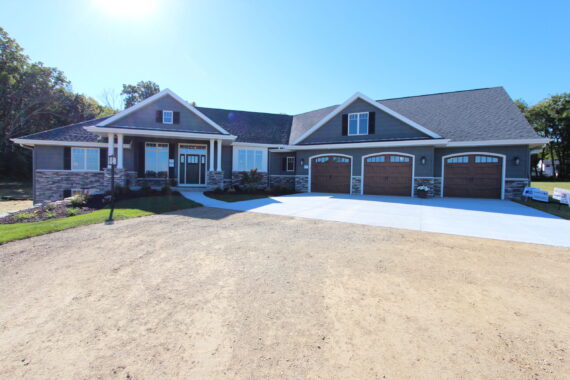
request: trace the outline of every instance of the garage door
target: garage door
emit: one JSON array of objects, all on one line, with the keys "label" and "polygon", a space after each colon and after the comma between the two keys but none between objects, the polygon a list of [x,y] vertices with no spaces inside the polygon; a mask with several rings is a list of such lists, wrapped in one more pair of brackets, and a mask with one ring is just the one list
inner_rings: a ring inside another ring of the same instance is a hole
[{"label": "garage door", "polygon": [[351,165],[350,158],[339,156],[331,155],[314,158],[312,159],[311,168],[311,191],[314,192],[341,193],[350,193]]},{"label": "garage door", "polygon": [[501,198],[502,166],[502,158],[494,156],[472,154],[445,158],[444,179],[444,190],[443,195],[449,197],[490,198]]},{"label": "garage door", "polygon": [[412,157],[394,154],[381,154],[364,158],[364,186],[363,190],[365,194],[382,195],[393,195],[410,196],[412,183]]}]

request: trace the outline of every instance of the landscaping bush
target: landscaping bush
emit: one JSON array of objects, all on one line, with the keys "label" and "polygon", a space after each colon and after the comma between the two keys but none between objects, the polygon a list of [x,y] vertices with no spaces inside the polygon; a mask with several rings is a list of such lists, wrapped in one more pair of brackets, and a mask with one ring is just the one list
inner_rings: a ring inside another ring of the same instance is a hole
[{"label": "landscaping bush", "polygon": [[162,187],[161,192],[163,194],[167,195],[171,195],[172,193],[171,187],[167,185],[166,185]]},{"label": "landscaping bush", "polygon": [[138,192],[141,194],[148,194],[152,192],[152,188],[147,184],[146,183],[142,185]]},{"label": "landscaping bush", "polygon": [[81,210],[77,208],[68,208],[67,211],[67,215],[70,216],[74,216],[79,214]]},{"label": "landscaping bush", "polygon": [[70,204],[71,202],[72,207],[81,207],[85,205],[87,201],[87,197],[88,198],[86,194],[80,193],[81,194],[77,194],[70,198]]},{"label": "landscaping bush", "polygon": [[19,213],[15,215],[18,220],[24,220],[32,218],[35,215],[32,213]]},{"label": "landscaping bush", "polygon": [[52,211],[56,208],[55,204],[51,203],[49,204],[47,204],[46,207],[47,210]]},{"label": "landscaping bush", "polygon": [[245,172],[245,171],[241,173],[242,177],[241,181],[244,186],[246,191],[251,192],[253,192],[257,190],[263,178],[262,174],[257,171],[257,169],[253,169],[248,172]]},{"label": "landscaping bush", "polygon": [[46,212],[45,215],[46,218],[50,219],[55,217],[57,215],[53,212]]}]

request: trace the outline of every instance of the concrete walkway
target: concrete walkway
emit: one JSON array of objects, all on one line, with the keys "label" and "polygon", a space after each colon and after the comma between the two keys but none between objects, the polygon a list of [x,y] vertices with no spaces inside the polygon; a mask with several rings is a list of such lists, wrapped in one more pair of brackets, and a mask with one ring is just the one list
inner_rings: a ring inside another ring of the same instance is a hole
[{"label": "concrete walkway", "polygon": [[477,237],[531,243],[570,247],[570,221],[509,201],[480,199],[446,198],[421,199],[408,197],[343,195],[337,194],[300,194],[229,203],[212,199],[199,192],[183,192],[184,196],[205,206],[241,211],[247,211],[271,214],[397,228]]}]

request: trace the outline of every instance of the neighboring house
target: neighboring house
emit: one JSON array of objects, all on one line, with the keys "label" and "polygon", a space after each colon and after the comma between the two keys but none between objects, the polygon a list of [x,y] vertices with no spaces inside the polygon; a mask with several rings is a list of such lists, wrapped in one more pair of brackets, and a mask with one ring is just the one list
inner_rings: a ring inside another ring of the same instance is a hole
[{"label": "neighboring house", "polygon": [[62,198],[76,189],[105,190],[111,188],[107,156],[112,151],[117,157],[116,181],[121,185],[138,186],[145,184],[161,186],[167,181],[182,187],[220,188],[240,183],[240,172],[256,168],[263,174],[263,186],[286,186],[301,192],[322,192],[413,196],[418,185],[428,185],[433,196],[497,198],[517,198],[529,182],[530,166],[530,151],[548,142],[535,133],[502,87],[381,100],[376,101],[358,92],[341,104],[293,116],[289,115],[194,107],[167,89],[113,116],[62,127],[14,139],[14,143],[33,147],[34,201],[38,202]]},{"label": "neighboring house", "polygon": [[[555,172],[552,164],[552,160],[548,159],[544,160],[539,160],[537,165],[536,170],[539,174],[540,175],[548,177],[552,177],[553,176]],[[556,167],[557,168],[559,167],[560,163],[559,160],[555,160],[554,163]],[[558,174],[558,168],[556,171],[557,176]]]}]

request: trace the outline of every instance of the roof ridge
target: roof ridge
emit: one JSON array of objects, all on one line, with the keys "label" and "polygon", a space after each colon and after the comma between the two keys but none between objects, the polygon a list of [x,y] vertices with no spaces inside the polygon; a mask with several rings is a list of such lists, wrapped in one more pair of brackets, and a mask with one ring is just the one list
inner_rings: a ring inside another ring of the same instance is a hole
[{"label": "roof ridge", "polygon": [[253,113],[271,115],[286,116],[291,117],[294,115],[284,113],[280,113],[264,112],[258,111],[238,110],[221,108],[217,108],[200,106],[194,106],[198,109],[220,110],[223,111],[238,112]]},{"label": "roof ridge", "polygon": [[420,97],[438,95],[457,93],[465,92],[478,91],[494,89],[503,88],[502,86],[497,86],[493,87],[479,88],[474,89],[462,90],[449,91],[418,95],[408,96],[389,98],[379,99],[375,100],[379,102],[382,101],[391,100],[402,99]]}]

